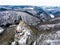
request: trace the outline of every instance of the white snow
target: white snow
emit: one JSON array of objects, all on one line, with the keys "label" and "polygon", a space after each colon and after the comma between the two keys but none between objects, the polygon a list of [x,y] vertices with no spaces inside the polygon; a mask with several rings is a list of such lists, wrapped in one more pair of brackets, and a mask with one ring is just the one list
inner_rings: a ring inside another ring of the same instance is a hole
[{"label": "white snow", "polygon": [[5,30],[0,27],[0,34]]},{"label": "white snow", "polygon": [[50,17],[52,18],[56,17],[52,14],[50,14]]},{"label": "white snow", "polygon": [[[31,35],[30,31],[25,29],[25,31],[24,36],[23,34],[22,38],[20,38],[19,42],[18,40],[19,45],[26,45],[26,40],[27,40],[30,35],[31,37]],[[24,33],[24,30],[22,30],[23,31]]]},{"label": "white snow", "polygon": [[16,30],[21,30],[21,27],[18,25]]},{"label": "white snow", "polygon": [[16,45],[16,42],[12,42],[12,44],[10,45]]}]

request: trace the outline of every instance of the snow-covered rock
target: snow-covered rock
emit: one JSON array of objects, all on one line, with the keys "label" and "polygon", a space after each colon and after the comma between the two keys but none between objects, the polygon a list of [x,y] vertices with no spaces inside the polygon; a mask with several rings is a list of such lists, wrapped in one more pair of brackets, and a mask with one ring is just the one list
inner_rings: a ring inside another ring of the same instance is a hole
[{"label": "snow-covered rock", "polygon": [[0,33],[1,35],[4,31],[4,29],[0,27]]},{"label": "snow-covered rock", "polygon": [[60,31],[53,31],[49,33],[47,31],[47,34],[41,34],[39,38],[38,38],[36,42],[37,42],[37,45],[60,45]]},{"label": "snow-covered rock", "polygon": [[56,17],[52,14],[50,14],[51,19],[52,18],[54,18]]},{"label": "snow-covered rock", "polygon": [[[32,41],[32,32],[29,26],[23,21],[21,21],[18,26],[17,26],[15,35],[14,42],[11,43],[15,43],[18,42],[19,45],[27,45],[27,43],[31,43]],[[12,44],[12,45],[13,45],[14,44]]]}]

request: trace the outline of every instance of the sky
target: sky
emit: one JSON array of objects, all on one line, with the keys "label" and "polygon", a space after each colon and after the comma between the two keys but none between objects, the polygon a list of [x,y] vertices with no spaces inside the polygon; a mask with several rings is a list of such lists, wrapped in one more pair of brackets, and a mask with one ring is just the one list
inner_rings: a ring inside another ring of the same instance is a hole
[{"label": "sky", "polygon": [[0,5],[26,5],[39,6],[60,6],[60,0],[0,0]]}]

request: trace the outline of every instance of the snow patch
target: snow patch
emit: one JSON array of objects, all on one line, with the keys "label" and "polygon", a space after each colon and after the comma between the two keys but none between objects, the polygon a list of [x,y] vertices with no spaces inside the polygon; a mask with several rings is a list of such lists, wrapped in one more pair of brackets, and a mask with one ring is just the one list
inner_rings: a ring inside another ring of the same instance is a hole
[{"label": "snow patch", "polygon": [[56,17],[52,14],[50,14],[50,17],[52,18]]}]

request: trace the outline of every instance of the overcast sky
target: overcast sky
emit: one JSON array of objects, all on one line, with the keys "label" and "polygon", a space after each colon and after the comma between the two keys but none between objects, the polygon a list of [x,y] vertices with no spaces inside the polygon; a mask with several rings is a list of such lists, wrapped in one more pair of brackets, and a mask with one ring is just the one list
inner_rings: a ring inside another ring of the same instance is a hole
[{"label": "overcast sky", "polygon": [[60,0],[0,0],[0,5],[27,5],[40,6],[60,6]]}]

